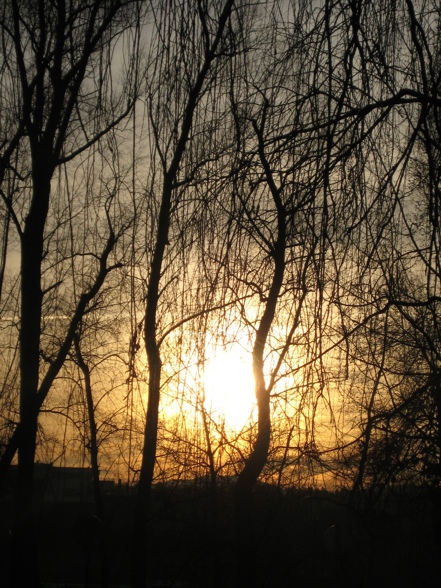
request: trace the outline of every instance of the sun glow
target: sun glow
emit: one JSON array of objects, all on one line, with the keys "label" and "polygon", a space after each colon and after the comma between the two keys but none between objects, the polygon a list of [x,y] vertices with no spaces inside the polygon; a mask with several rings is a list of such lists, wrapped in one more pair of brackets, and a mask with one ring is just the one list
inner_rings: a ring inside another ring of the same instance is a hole
[{"label": "sun glow", "polygon": [[223,418],[228,427],[237,430],[243,427],[249,418],[255,406],[254,383],[250,355],[243,352],[242,348],[238,346],[230,350],[218,349],[207,361],[205,367],[205,408],[216,418]]}]

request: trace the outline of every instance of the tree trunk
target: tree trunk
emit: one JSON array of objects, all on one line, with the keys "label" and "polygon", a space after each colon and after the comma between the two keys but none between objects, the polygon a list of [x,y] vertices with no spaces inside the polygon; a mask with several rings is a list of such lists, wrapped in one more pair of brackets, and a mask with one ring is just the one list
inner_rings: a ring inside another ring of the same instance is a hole
[{"label": "tree trunk", "polygon": [[258,432],[255,444],[236,483],[234,498],[234,504],[237,559],[237,588],[254,588],[256,584],[256,546],[255,513],[253,505],[253,489],[267,461],[271,435],[270,390],[266,387],[264,373],[264,352],[266,343],[274,318],[277,304],[282,287],[285,270],[285,254],[287,242],[286,231],[286,211],[281,196],[281,189],[277,185],[265,153],[264,136],[264,128],[268,103],[266,102],[263,109],[261,127],[254,120],[253,125],[258,141],[258,150],[265,180],[270,191],[277,217],[277,231],[271,254],[274,262],[274,267],[268,295],[256,334],[253,350],[253,368],[258,414]]},{"label": "tree trunk", "polygon": [[255,511],[253,501],[253,488],[267,460],[270,441],[270,430],[269,394],[266,401],[262,401],[259,413],[258,436],[252,452],[246,463],[245,467],[240,474],[236,484],[234,496],[234,505],[237,559],[237,588],[254,588],[256,584],[256,544]]},{"label": "tree trunk", "polygon": [[255,512],[253,504],[253,489],[266,463],[270,444],[271,427],[270,404],[270,394],[265,385],[263,366],[263,353],[265,344],[274,315],[277,301],[281,286],[284,270],[284,233],[283,235],[283,247],[276,258],[276,264],[271,289],[256,337],[253,353],[253,367],[256,386],[256,395],[258,411],[258,432],[256,441],[252,451],[246,462],[244,467],[237,480],[234,496],[234,505],[237,559],[237,586],[241,588],[253,588],[256,584],[256,545]]},{"label": "tree trunk", "polygon": [[159,410],[161,363],[158,348],[156,354],[152,352],[149,356],[149,395],[144,437],[144,444],[141,468],[137,491],[132,531],[130,555],[130,562],[131,584],[132,588],[145,588],[146,584],[147,549],[147,530],[151,491],[155,467]]},{"label": "tree trunk", "polygon": [[[80,340],[77,334],[74,340],[77,361],[80,369],[83,373],[89,426],[89,447],[92,472],[92,479],[96,513],[100,521],[104,524],[104,507],[100,483],[98,450],[97,429],[95,417],[95,408],[93,400],[91,377],[91,372],[89,367],[83,357],[80,346]],[[105,534],[100,545],[101,573],[101,580],[102,588],[106,588],[109,584],[109,573],[108,558]]]},{"label": "tree trunk", "polygon": [[165,248],[168,242],[172,185],[170,178],[166,175],[163,186],[162,199],[158,223],[157,241],[151,267],[151,272],[148,287],[145,320],[144,335],[149,369],[148,402],[144,435],[144,441],[140,477],[137,490],[132,532],[130,555],[131,588],[146,588],[147,528],[150,503],[151,488],[153,481],[157,442],[159,411],[161,372],[162,367],[159,347],[157,343],[156,320],[160,283],[161,271]]},{"label": "tree trunk", "polygon": [[50,190],[50,173],[41,164],[43,159],[37,158],[35,164],[41,166],[37,173],[34,169],[35,178],[31,205],[21,238],[21,295],[20,360],[20,425],[21,429],[18,446],[18,472],[12,543],[12,584],[16,586],[39,586],[39,574],[37,549],[33,519],[33,481],[38,419],[37,396],[39,377],[40,330],[42,298],[41,281],[41,264],[43,248],[43,235],[48,209]]},{"label": "tree trunk", "polygon": [[[202,93],[204,84],[213,62],[218,58],[217,51],[233,6],[234,0],[226,0],[210,45],[205,20],[209,16],[200,9],[199,14],[206,34],[205,55],[193,84],[189,89],[183,111],[182,124],[168,168],[163,161],[163,182],[156,238],[147,291],[144,332],[145,343],[149,370],[148,399],[142,460],[134,513],[130,555],[131,581],[132,588],[145,588],[146,580],[147,534],[148,517],[156,456],[162,363],[160,353],[160,346],[157,328],[157,316],[160,293],[162,266],[166,247],[168,243],[171,215],[172,195],[181,163],[192,128],[195,112]],[[162,151],[161,145],[157,144],[158,152]]]}]

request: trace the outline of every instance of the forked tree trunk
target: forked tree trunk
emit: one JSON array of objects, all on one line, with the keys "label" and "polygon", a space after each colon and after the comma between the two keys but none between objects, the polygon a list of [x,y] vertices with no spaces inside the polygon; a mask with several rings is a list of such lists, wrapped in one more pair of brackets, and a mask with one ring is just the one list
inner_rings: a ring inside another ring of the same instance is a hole
[{"label": "forked tree trunk", "polygon": [[256,584],[256,545],[255,512],[253,504],[253,489],[266,463],[269,449],[271,430],[270,397],[269,391],[265,385],[263,366],[263,354],[266,340],[274,317],[276,305],[282,284],[284,269],[284,255],[285,239],[283,231],[279,254],[275,256],[276,262],[272,285],[256,337],[253,353],[253,365],[258,413],[258,430],[256,442],[237,481],[234,496],[234,505],[237,553],[237,586],[241,588],[253,588]]},{"label": "forked tree trunk", "polygon": [[277,230],[271,252],[274,263],[271,284],[257,332],[253,349],[253,367],[258,414],[258,430],[256,442],[237,481],[234,496],[234,504],[237,559],[237,588],[254,588],[256,584],[256,543],[255,512],[253,504],[253,489],[267,461],[271,432],[270,393],[265,384],[264,371],[264,354],[266,342],[274,319],[277,304],[283,283],[285,268],[286,230],[286,212],[281,197],[281,189],[277,187],[271,168],[266,157],[264,145],[264,125],[266,110],[269,104],[265,104],[260,128],[255,121],[253,125],[258,141],[259,156],[264,172],[264,176],[272,198],[277,217]]}]

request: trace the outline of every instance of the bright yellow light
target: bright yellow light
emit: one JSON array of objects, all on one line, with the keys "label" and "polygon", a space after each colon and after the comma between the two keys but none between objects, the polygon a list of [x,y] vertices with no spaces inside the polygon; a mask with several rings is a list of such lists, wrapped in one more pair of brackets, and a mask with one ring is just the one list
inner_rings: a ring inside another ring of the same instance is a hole
[{"label": "bright yellow light", "polygon": [[215,417],[224,418],[227,427],[238,430],[244,426],[249,418],[255,406],[254,383],[251,361],[251,354],[244,353],[242,349],[238,346],[229,350],[218,349],[207,361],[205,367],[205,407]]}]

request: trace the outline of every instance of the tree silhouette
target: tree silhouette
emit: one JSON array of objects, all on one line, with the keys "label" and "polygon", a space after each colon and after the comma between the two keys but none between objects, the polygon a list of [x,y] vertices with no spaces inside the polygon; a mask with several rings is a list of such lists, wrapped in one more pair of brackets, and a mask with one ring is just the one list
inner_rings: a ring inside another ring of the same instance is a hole
[{"label": "tree silhouette", "polygon": [[[430,490],[434,513],[441,518],[439,491],[441,445],[439,372],[440,8],[435,0],[348,0],[247,2],[240,0],[149,2],[113,0],[35,2],[7,1],[0,10],[0,110],[0,227],[1,479],[18,453],[12,568],[14,585],[39,585],[32,511],[33,463],[61,447],[63,463],[76,463],[75,450],[93,464],[96,496],[100,505],[99,467],[111,462],[110,476],[127,470],[127,509],[131,508],[130,583],[142,587],[155,572],[156,538],[161,532],[159,496],[184,496],[187,488],[205,514],[194,526],[207,540],[201,551],[214,568],[205,583],[220,586],[236,563],[238,586],[258,586],[261,570],[270,575],[273,564],[266,514],[255,507],[267,492],[276,508],[287,508],[290,489],[315,491],[328,486],[346,491],[332,497],[375,512],[390,497],[399,502],[404,485]],[[248,352],[255,385],[256,410],[241,430],[234,430],[207,403],[204,370],[216,349]],[[303,526],[291,506],[292,536],[303,533],[318,545],[319,516]],[[224,570],[225,536],[234,514],[235,542]],[[289,567],[276,560],[300,582],[305,579],[298,560]],[[163,506],[178,521],[177,506]],[[64,440],[56,431],[63,422]]]},{"label": "tree silhouette", "polygon": [[16,101],[13,105],[18,123],[6,138],[2,155],[3,169],[9,167],[12,155],[22,143],[27,154],[14,171],[23,184],[19,195],[3,193],[3,200],[13,220],[20,239],[20,334],[19,338],[20,364],[20,421],[2,458],[6,464],[18,447],[18,475],[15,523],[13,534],[13,582],[17,585],[38,585],[38,567],[32,520],[32,482],[39,410],[55,377],[62,366],[73,340],[76,326],[112,267],[107,260],[119,236],[111,230],[100,256],[96,277],[79,298],[59,350],[40,380],[40,364],[42,317],[45,300],[59,287],[59,283],[43,283],[43,262],[52,236],[46,232],[48,217],[52,214],[51,184],[60,165],[83,153],[126,116],[132,107],[135,88],[132,84],[130,94],[122,93],[120,98],[106,94],[106,83],[111,75],[109,70],[99,66],[100,59],[136,16],[136,5],[130,2],[96,2],[86,6],[79,2],[71,6],[41,2],[32,5],[11,1],[3,6],[1,32],[8,55],[5,83],[9,83],[15,91]]}]

